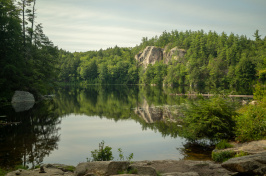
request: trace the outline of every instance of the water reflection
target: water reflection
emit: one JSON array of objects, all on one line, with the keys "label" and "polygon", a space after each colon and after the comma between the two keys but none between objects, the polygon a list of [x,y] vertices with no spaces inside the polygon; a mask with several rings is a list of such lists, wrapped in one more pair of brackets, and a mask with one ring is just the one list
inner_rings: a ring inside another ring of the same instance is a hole
[{"label": "water reflection", "polygon": [[[9,122],[22,122],[16,125],[8,125],[0,127],[0,166],[14,166],[20,164],[33,166],[45,162],[56,162],[75,165],[79,162],[85,161],[85,158],[90,156],[90,151],[96,149],[99,142],[105,140],[107,144],[116,149],[120,147],[135,154],[134,160],[157,159],[189,159],[193,158],[200,159],[210,155],[209,151],[205,153],[204,149],[187,143],[185,139],[181,138],[182,134],[182,128],[177,121],[183,117],[178,108],[190,101],[197,101],[197,98],[189,98],[182,96],[172,96],[172,94],[185,93],[192,90],[185,88],[170,88],[131,86],[89,86],[84,88],[67,87],[58,89],[54,92],[55,96],[53,100],[44,101],[35,105],[33,109],[23,112],[16,113],[11,107],[6,107],[1,110],[0,116],[6,117]],[[76,151],[70,152],[74,147]]]},{"label": "water reflection", "polygon": [[53,150],[57,149],[57,143],[59,140],[59,129],[57,125],[62,121],[57,117],[60,117],[53,112],[56,108],[55,104],[50,101],[46,101],[36,105],[33,109],[26,111],[18,113],[14,112],[13,107],[5,107],[0,113],[5,113],[8,118],[7,120],[11,122],[21,122],[18,124],[7,125],[0,127],[0,166],[9,167],[13,167],[16,165],[29,165],[34,166],[43,162],[44,157],[48,156]]}]

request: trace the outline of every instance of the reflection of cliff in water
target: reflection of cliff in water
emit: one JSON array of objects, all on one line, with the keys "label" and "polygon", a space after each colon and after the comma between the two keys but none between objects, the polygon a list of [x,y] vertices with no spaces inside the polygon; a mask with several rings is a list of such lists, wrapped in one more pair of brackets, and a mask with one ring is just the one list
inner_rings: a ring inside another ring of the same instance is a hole
[{"label": "reflection of cliff in water", "polygon": [[147,123],[153,123],[158,121],[162,121],[169,120],[174,121],[178,118],[179,114],[180,116],[177,105],[163,105],[159,106],[149,105],[146,99],[144,99],[142,104],[137,107],[134,109],[134,113],[136,114]]},{"label": "reflection of cliff in water", "polygon": [[17,165],[22,165],[26,166],[29,165],[33,167],[38,164],[42,164],[44,157],[48,156],[53,150],[58,148],[59,135],[58,133],[60,129],[57,125],[62,122],[54,112],[56,108],[55,104],[51,101],[45,101],[35,105],[33,109],[19,113],[15,113],[11,106],[4,109],[1,109],[1,113],[4,113],[6,117],[8,122],[19,122],[21,123],[9,125],[0,126],[0,166],[9,167],[13,167]]}]

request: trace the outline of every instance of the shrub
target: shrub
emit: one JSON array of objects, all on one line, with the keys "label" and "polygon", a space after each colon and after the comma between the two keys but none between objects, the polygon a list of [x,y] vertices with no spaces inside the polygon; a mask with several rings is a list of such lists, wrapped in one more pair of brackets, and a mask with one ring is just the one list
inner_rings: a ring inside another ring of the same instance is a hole
[{"label": "shrub", "polygon": [[222,149],[231,148],[234,146],[232,145],[231,144],[227,142],[228,141],[224,139],[222,140],[218,143],[216,145],[216,149]]},{"label": "shrub", "polygon": [[212,155],[212,159],[217,162],[224,162],[235,156],[235,152],[231,151],[227,151],[215,152],[213,150]]},{"label": "shrub", "polygon": [[112,148],[108,146],[104,147],[104,142],[103,140],[100,144],[99,142],[99,150],[97,150],[91,151],[91,155],[93,159],[93,161],[109,161],[114,159],[114,157],[112,155]]},{"label": "shrub", "polygon": [[243,142],[255,140],[265,139],[266,137],[266,100],[264,97],[264,101],[260,102],[259,101],[257,105],[248,105],[242,108],[240,111],[242,111],[242,115],[239,116],[235,118],[236,120],[236,129],[235,127],[236,140]]},{"label": "shrub", "polygon": [[[99,142],[99,150],[97,150],[91,151],[91,155],[93,159],[92,160],[88,158],[87,157],[87,162],[94,161],[109,161],[114,159],[114,158],[112,154],[112,148],[108,146],[104,147],[104,142],[103,140],[100,144]],[[118,149],[119,157],[120,161],[124,161],[124,157],[123,152],[121,148]],[[133,158],[133,153],[131,153],[127,158],[126,156],[126,160],[130,162]]]},{"label": "shrub", "polygon": [[[121,148],[118,148],[119,158],[120,161],[124,161],[124,156],[123,152]],[[134,154],[132,152],[127,158],[126,156],[126,160],[130,162],[133,158]]]},{"label": "shrub", "polygon": [[216,96],[209,99],[205,99],[201,98],[199,101],[192,103],[186,108],[184,110],[184,116],[185,114],[183,129],[184,133],[183,136],[190,140],[196,140],[206,138],[213,140],[225,139],[233,137],[233,129],[235,125],[235,122],[232,117],[237,115],[233,102],[228,99]]}]

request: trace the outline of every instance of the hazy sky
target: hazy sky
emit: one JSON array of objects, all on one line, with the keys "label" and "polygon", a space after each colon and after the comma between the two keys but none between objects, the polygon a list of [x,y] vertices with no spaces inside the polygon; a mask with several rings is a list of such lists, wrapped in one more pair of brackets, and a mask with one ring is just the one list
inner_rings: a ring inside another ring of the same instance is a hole
[{"label": "hazy sky", "polygon": [[142,37],[146,37],[150,38],[156,35],[160,35],[165,30],[169,32],[173,30],[183,31],[190,30],[194,31],[203,29],[206,33],[211,30],[219,33],[223,32],[244,35],[253,39],[252,36],[257,28],[263,37],[266,35],[266,0],[170,0],[37,0],[37,22],[43,24],[44,32],[54,43],[58,47],[72,52],[104,49],[117,45],[120,47],[134,47],[141,42]]}]

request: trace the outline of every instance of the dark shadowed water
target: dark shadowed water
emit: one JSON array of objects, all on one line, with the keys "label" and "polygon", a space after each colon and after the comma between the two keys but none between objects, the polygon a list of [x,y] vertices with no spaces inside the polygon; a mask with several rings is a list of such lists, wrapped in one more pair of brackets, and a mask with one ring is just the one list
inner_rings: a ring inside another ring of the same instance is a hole
[{"label": "dark shadowed water", "polygon": [[12,106],[1,107],[0,122],[11,122],[6,125],[0,125],[0,166],[6,166],[11,167],[17,165],[24,165],[33,166],[43,163],[56,163],[76,165],[80,162],[84,162],[91,158],[91,151],[97,149],[100,142],[104,140],[106,145],[111,146],[115,160],[119,160],[117,149],[122,148],[125,157],[131,153],[135,154],[133,160],[192,159],[205,160],[210,158],[210,151],[191,144],[179,135],[182,128],[172,121],[180,118],[180,112],[177,110],[180,105],[196,99],[195,97],[176,96],[170,95],[173,93],[187,93],[184,88],[177,89],[152,87],[124,86],[90,86],[85,88],[81,88],[67,87],[56,90],[51,98],[34,105],[32,109],[21,112],[15,112]]}]

